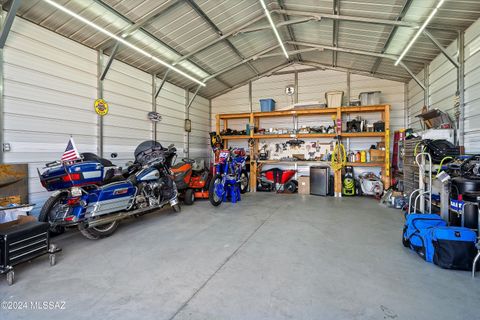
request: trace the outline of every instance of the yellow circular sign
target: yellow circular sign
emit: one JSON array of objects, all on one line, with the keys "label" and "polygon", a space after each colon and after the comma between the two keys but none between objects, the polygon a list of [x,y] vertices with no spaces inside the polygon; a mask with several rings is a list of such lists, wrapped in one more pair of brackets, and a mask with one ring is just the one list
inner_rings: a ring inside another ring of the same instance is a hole
[{"label": "yellow circular sign", "polygon": [[101,99],[97,99],[96,101],[95,99],[94,106],[95,110],[98,115],[103,116],[107,114],[108,114],[109,109],[108,108],[108,104],[105,100]]}]

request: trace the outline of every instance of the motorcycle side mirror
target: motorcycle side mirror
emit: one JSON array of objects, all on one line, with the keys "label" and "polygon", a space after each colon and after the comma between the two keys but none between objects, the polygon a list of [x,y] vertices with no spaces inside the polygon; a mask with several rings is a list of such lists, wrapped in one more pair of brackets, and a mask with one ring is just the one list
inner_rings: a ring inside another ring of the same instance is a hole
[{"label": "motorcycle side mirror", "polygon": [[118,156],[118,154],[116,153],[111,153],[110,157],[111,155],[111,158],[117,158]]}]

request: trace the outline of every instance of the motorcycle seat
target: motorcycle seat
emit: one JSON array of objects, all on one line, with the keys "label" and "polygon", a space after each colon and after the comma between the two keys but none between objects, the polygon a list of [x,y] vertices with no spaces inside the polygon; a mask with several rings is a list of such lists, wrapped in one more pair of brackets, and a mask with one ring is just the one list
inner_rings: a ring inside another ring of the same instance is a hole
[{"label": "motorcycle seat", "polygon": [[101,163],[104,167],[112,167],[116,166],[109,160],[104,158],[102,158],[97,155],[93,153],[81,153],[81,157],[82,156],[84,161],[93,161]]},{"label": "motorcycle seat", "polygon": [[105,185],[114,182],[124,181],[125,179],[122,174],[116,174],[116,170],[117,172],[119,171],[115,169],[117,168],[108,168],[106,172],[104,178],[102,182],[102,185]]}]

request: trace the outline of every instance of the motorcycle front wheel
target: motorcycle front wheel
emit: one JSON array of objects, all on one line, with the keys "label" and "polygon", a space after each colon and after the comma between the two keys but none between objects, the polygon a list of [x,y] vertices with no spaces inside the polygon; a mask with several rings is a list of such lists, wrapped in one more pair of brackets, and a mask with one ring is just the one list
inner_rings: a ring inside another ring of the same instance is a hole
[{"label": "motorcycle front wheel", "polygon": [[94,227],[85,228],[85,225],[82,223],[78,225],[78,227],[83,236],[91,240],[97,240],[101,238],[107,237],[113,234],[116,230],[119,224],[119,221],[113,221],[113,222],[105,224],[104,224]]},{"label": "motorcycle front wheel", "polygon": [[[210,181],[209,190],[209,199],[210,203],[214,206],[218,206],[222,203],[223,199],[223,195],[221,198],[217,193],[218,189],[221,188],[225,188],[222,184],[222,179],[219,175],[215,177]],[[224,189],[223,192],[225,192]]]}]

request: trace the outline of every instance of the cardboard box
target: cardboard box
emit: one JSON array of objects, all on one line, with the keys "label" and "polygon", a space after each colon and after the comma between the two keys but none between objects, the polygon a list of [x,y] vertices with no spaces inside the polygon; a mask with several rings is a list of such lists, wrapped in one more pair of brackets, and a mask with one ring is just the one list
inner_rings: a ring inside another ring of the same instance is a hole
[{"label": "cardboard box", "polygon": [[298,193],[301,194],[309,195],[310,193],[310,177],[308,176],[300,176],[298,180]]},{"label": "cardboard box", "polygon": [[370,162],[384,162],[385,160],[385,150],[371,149],[369,150],[370,154]]}]

